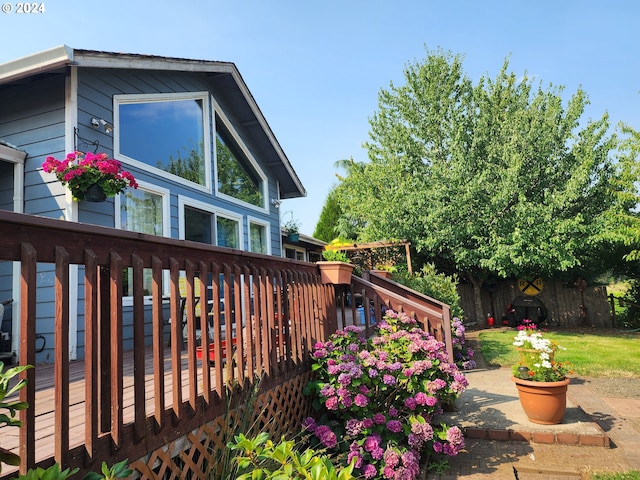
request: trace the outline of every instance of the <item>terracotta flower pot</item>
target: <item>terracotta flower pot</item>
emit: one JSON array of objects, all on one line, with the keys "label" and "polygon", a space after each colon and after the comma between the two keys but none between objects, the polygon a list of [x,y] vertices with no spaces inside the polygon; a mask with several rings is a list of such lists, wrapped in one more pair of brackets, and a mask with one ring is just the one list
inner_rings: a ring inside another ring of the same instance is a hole
[{"label": "terracotta flower pot", "polygon": [[566,397],[567,387],[570,382],[569,378],[556,382],[540,382],[520,379],[516,377],[512,377],[518,391],[521,405],[530,422],[549,425],[561,423],[566,410]]},{"label": "terracotta flower pot", "polygon": [[351,284],[351,276],[354,269],[355,265],[348,263],[337,261],[322,261],[317,263],[320,269],[322,284]]},{"label": "terracotta flower pot", "polygon": [[392,277],[392,272],[386,270],[372,269],[371,272],[388,279],[391,279]]}]

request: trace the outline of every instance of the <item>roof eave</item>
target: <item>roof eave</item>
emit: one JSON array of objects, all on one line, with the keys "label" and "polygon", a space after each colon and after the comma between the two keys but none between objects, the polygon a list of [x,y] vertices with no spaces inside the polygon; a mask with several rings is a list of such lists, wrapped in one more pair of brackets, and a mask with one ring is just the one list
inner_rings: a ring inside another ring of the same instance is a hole
[{"label": "roof eave", "polygon": [[15,147],[3,141],[0,141],[0,161],[5,161],[16,164],[24,164],[27,154],[26,152],[22,151]]},{"label": "roof eave", "polygon": [[20,58],[0,65],[0,84],[8,83],[17,80],[72,64],[74,60],[74,50],[66,45],[62,45],[57,47]]}]

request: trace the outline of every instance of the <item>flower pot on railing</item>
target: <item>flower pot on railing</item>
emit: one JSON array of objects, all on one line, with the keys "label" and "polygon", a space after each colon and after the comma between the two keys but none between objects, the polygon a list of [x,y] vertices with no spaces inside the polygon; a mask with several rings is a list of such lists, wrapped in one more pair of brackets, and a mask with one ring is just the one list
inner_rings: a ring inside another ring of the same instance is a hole
[{"label": "flower pot on railing", "polygon": [[321,280],[323,284],[351,284],[351,276],[355,267],[354,264],[337,261],[321,261],[316,263],[319,266],[321,275]]},{"label": "flower pot on railing", "polygon": [[389,279],[393,278],[392,277],[392,272],[387,270],[375,269],[371,269],[370,272],[382,277]]}]

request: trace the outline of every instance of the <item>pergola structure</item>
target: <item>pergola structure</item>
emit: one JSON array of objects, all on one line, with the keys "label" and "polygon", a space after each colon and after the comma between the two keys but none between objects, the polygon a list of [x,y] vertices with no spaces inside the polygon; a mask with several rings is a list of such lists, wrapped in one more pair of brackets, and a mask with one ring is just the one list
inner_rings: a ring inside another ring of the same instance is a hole
[{"label": "pergola structure", "polygon": [[[411,242],[406,241],[387,242],[389,241],[379,241],[364,243],[354,243],[350,245],[340,245],[335,247],[327,246],[327,248],[333,248],[336,250],[348,252],[356,252],[350,256],[352,260],[357,260],[357,255],[363,255],[364,265],[373,270],[379,262],[375,261],[384,258],[384,261],[389,261],[390,254],[388,254],[388,250],[404,247],[408,271],[412,273],[410,248]],[[379,253],[380,249],[386,249],[387,252]],[[391,258],[391,265],[395,264]],[[397,258],[398,253],[394,254]]]}]

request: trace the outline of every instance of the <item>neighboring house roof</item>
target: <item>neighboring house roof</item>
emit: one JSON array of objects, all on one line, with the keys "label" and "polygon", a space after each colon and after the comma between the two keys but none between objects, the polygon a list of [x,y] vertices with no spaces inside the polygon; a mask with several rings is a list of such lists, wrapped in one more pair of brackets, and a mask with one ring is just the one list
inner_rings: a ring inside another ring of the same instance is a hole
[{"label": "neighboring house roof", "polygon": [[235,65],[230,62],[199,60],[136,54],[118,53],[77,49],[64,45],[5,63],[0,65],[0,85],[6,84],[39,74],[53,72],[70,66],[100,68],[110,68],[191,72],[205,73],[214,87],[225,95],[230,107],[234,109],[234,114],[254,139],[258,148],[263,152],[263,160],[274,172],[279,182],[281,198],[293,198],[306,196],[306,191],[272,131]]}]

